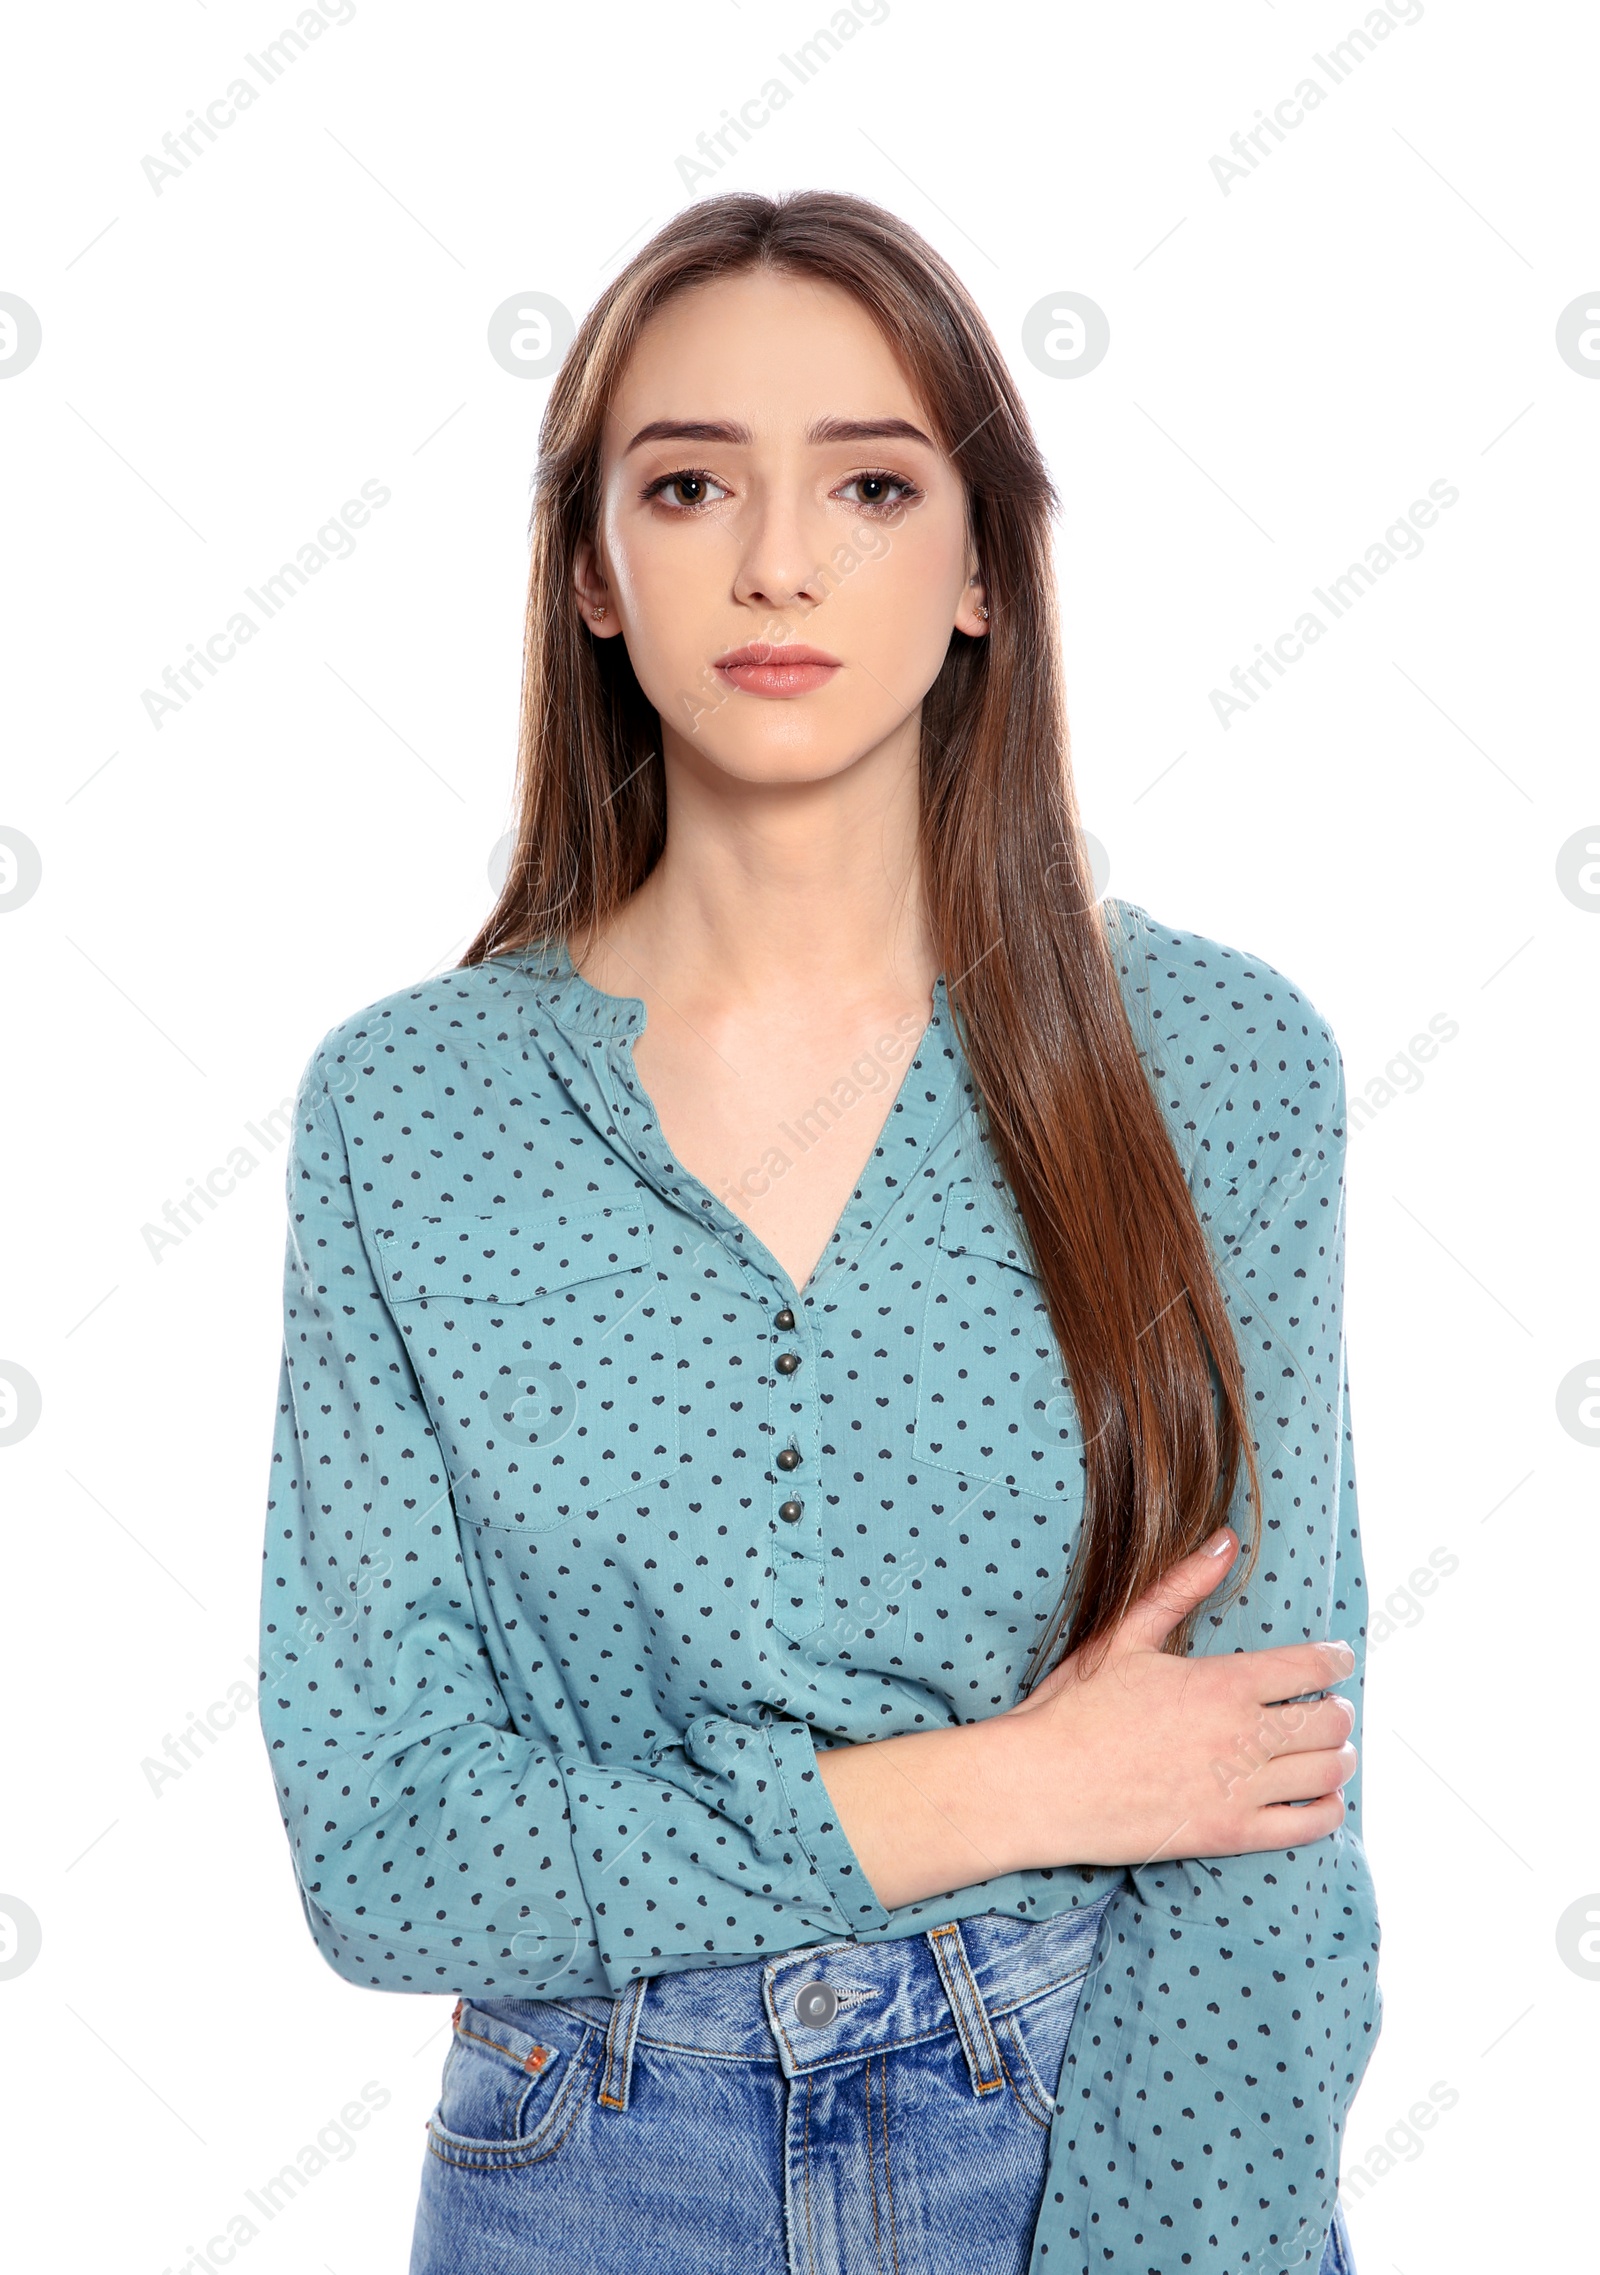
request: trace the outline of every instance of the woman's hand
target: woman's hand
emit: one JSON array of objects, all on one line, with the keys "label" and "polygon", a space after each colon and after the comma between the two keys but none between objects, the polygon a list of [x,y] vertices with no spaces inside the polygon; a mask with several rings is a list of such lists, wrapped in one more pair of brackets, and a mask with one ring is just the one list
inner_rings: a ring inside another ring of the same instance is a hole
[{"label": "woman's hand", "polygon": [[1205,1547],[1171,1567],[1121,1622],[1092,1674],[1073,1652],[1022,1701],[984,1726],[996,1740],[992,1764],[1008,1809],[1004,1850],[1008,1868],[1139,1864],[1182,1856],[1203,1858],[1298,1846],[1335,1831],[1344,1821],[1343,1786],[1358,1764],[1349,1738],[1355,1707],[1339,1696],[1279,1704],[1344,1679],[1354,1669],[1354,1654],[1344,1642],[1312,1643],[1221,1656],[1181,1657],[1161,1651],[1161,1642],[1226,1576],[1238,1543],[1226,1527]]},{"label": "woman's hand", "polygon": [[889,1910],[1017,1870],[1085,1865],[1137,1865],[1175,1857],[1212,1857],[1299,1846],[1335,1831],[1345,1819],[1341,1788],[1356,1769],[1352,1706],[1340,1697],[1276,1705],[1344,1679],[1355,1665],[1347,1644],[1320,1643],[1211,1657],[1179,1657],[1159,1650],[1163,1640],[1225,1577],[1238,1543],[1226,1527],[1211,1545],[1173,1566],[1114,1630],[1104,1657],[1091,1674],[1074,1652],[1015,1707],[966,1725],[816,1749],[819,1769],[839,1822],[880,1902]]}]

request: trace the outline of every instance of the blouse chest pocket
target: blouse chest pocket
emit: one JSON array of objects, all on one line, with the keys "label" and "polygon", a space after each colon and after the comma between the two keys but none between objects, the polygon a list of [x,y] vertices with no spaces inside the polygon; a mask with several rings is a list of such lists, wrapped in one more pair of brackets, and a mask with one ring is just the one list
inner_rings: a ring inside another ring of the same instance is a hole
[{"label": "blouse chest pocket", "polygon": [[1082,1497],[1082,1440],[1079,1418],[1047,1311],[1043,1286],[996,1202],[974,1185],[954,1186],[941,1226],[924,1318],[914,1442],[919,1462],[1049,1501]]},{"label": "blouse chest pocket", "polygon": [[641,1208],[627,1205],[571,1216],[558,1224],[508,1208],[425,1218],[378,1233],[380,1276],[409,1346],[451,1474],[458,1510],[473,1522],[518,1534],[536,1533],[630,1495],[640,1507],[659,1502],[677,1464],[676,1345],[665,1287],[655,1266],[650,1229]]}]

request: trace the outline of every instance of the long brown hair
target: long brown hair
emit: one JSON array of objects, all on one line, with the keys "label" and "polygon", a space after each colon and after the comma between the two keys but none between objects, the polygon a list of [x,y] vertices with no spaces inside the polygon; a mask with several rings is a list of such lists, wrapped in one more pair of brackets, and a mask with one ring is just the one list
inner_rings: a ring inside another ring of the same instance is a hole
[{"label": "long brown hair", "polygon": [[[1034,1644],[1024,1688],[1066,1651],[1103,1642],[1138,1595],[1225,1519],[1242,1457],[1258,1513],[1260,1486],[1241,1366],[1210,1251],[1173,1142],[1141,1061],[1081,835],[1068,751],[1049,526],[1059,503],[1017,391],[980,310],[940,256],[896,215],[854,196],[723,194],[689,206],[643,247],[588,311],[556,376],[543,419],[532,517],[514,849],[504,887],[463,962],[591,932],[642,883],[663,851],[667,815],[659,722],[619,640],[591,641],[572,603],[574,549],[599,521],[602,422],[642,326],[675,293],[758,266],[833,283],[856,296],[895,350],[963,483],[990,619],[986,638],[955,633],[921,719],[921,850],[932,939],[981,1106],[986,1137],[1036,1266],[1086,1441],[1085,1501],[1079,1544],[1056,1611]],[[1244,1583],[1259,1551],[1258,1521],[1225,1593]],[[1171,1650],[1189,1649],[1199,1611],[1168,1639]]]}]

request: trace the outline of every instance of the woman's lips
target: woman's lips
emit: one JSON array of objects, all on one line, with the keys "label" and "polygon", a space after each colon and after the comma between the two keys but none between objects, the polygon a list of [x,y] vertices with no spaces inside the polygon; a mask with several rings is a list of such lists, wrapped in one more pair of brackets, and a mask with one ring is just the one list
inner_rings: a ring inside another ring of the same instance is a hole
[{"label": "woman's lips", "polygon": [[725,681],[747,692],[766,697],[786,698],[801,695],[824,685],[841,666],[837,660],[820,651],[796,645],[792,648],[760,647],[739,650],[718,661],[714,667]]}]

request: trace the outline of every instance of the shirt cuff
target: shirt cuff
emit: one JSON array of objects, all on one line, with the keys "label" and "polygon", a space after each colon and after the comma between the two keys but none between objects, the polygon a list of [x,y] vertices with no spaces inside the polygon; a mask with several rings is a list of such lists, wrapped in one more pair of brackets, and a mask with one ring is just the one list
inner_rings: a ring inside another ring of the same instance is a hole
[{"label": "shirt cuff", "polygon": [[858,1857],[833,1813],[831,1798],[820,1771],[809,1723],[776,1717],[767,1724],[767,1737],[788,1802],[795,1831],[850,1936],[855,1937],[886,1927],[892,1917],[877,1899]]}]

